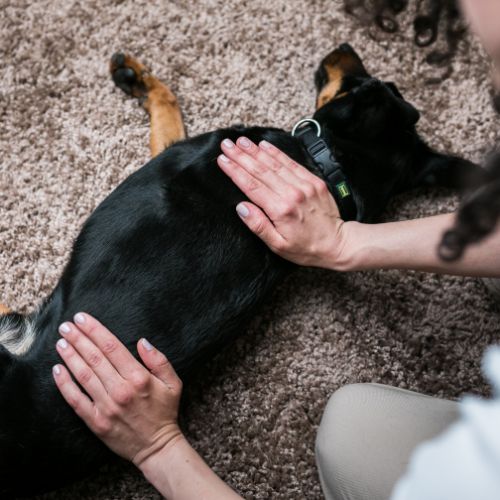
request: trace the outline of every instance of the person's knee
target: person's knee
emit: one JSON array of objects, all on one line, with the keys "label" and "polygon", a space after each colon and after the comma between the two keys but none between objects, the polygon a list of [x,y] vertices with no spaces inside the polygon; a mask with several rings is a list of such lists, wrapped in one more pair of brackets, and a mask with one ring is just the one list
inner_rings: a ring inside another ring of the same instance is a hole
[{"label": "person's knee", "polygon": [[322,486],[327,500],[343,500],[346,496],[345,484],[350,482],[349,473],[355,449],[360,446],[361,438],[358,434],[357,424],[353,424],[353,416],[358,413],[360,400],[366,392],[368,384],[354,384],[345,386],[337,390],[330,398],[325,409],[318,431],[315,446],[316,460]]},{"label": "person's knee", "polygon": [[403,474],[413,449],[420,443],[437,435],[457,418],[457,403],[430,397],[399,388],[367,383],[348,385],[335,392],[328,402],[318,430],[316,445],[316,458],[321,482],[327,500],[380,500],[387,499],[397,479]]},{"label": "person's knee", "polygon": [[335,391],[329,400],[325,408],[318,430],[316,441],[316,450],[319,455],[326,458],[331,453],[332,447],[332,440],[339,434],[339,426],[344,427],[346,419],[351,412],[350,409],[353,399],[359,392],[358,384],[344,386]]}]

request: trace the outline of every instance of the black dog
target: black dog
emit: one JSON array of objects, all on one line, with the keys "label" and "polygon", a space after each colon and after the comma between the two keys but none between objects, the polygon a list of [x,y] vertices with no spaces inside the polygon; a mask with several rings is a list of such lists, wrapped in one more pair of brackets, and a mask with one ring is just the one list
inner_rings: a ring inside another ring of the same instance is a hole
[{"label": "black dog", "polygon": [[[120,338],[135,355],[135,342],[144,335],[166,354],[183,378],[240,334],[262,300],[294,266],[277,257],[241,223],[235,212],[235,205],[246,198],[215,165],[222,139],[246,136],[256,143],[264,139],[286,152],[289,156],[321,177],[323,173],[302,141],[284,130],[257,127],[233,128],[219,130],[175,143],[118,186],[89,217],[76,241],[68,264],[56,288],[37,311],[25,317],[11,312],[0,317],[0,495],[2,499],[46,491],[91,473],[113,456],[63,401],[52,379],[51,367],[60,361],[55,350],[59,325],[81,310],[93,315]],[[457,186],[477,170],[471,162],[434,152],[419,137],[414,128],[420,113],[400,95],[395,85],[371,77],[350,45],[343,44],[323,60],[316,75],[319,107],[313,117],[322,128],[322,138],[335,157],[355,207],[357,221],[373,221],[394,194],[425,184]],[[113,57],[112,70],[115,82],[127,92],[142,98],[156,127],[168,129],[163,146],[184,135],[174,97],[139,64],[121,54]],[[157,149],[161,132],[153,130],[152,147]]]}]

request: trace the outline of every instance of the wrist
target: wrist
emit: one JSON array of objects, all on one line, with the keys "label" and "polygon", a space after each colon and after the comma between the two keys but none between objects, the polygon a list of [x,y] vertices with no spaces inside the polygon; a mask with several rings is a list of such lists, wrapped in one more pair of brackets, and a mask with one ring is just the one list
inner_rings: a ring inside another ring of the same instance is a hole
[{"label": "wrist", "polygon": [[186,440],[182,432],[177,424],[164,430],[166,431],[152,439],[153,444],[146,449],[140,451],[132,460],[135,466],[141,470],[146,469],[159,460],[163,461],[171,455],[175,453],[175,449],[179,446],[179,442]]},{"label": "wrist", "polygon": [[327,267],[332,270],[343,272],[359,270],[363,267],[363,237],[365,224],[354,221],[342,222],[336,235],[330,252],[327,258]]},{"label": "wrist", "polygon": [[168,480],[168,473],[172,468],[167,465],[183,458],[182,455],[191,447],[186,438],[179,429],[179,433],[171,439],[164,445],[156,451],[145,458],[139,463],[134,463],[150,483],[157,486],[158,482]]},{"label": "wrist", "polygon": [[241,497],[215,474],[182,434],[142,463],[140,469],[144,476],[163,496],[172,500],[180,499],[203,498],[207,500],[233,500]]}]

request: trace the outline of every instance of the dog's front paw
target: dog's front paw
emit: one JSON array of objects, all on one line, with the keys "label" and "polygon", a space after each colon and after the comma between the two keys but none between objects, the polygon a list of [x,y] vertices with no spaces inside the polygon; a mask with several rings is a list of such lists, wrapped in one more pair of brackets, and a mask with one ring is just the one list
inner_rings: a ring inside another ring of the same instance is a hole
[{"label": "dog's front paw", "polygon": [[110,73],[115,84],[127,94],[141,99],[145,99],[151,86],[151,73],[146,67],[130,56],[118,51],[111,57],[110,66]]}]

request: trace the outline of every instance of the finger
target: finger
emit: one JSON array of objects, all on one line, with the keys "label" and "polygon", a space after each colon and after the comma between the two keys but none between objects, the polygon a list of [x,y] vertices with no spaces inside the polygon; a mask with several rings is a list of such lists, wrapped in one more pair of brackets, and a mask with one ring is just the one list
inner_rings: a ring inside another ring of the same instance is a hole
[{"label": "finger", "polygon": [[155,348],[150,342],[143,338],[138,342],[137,347],[139,355],[147,368],[159,379],[167,385],[171,387],[175,387],[181,383],[180,379],[175,371],[175,370],[164,354]]},{"label": "finger", "polygon": [[[237,145],[245,148],[247,154],[235,153],[232,160],[244,168],[254,177],[264,182],[268,187],[279,195],[282,201],[281,209],[284,213],[291,207],[296,207],[301,203],[323,192],[326,185],[324,181],[298,164],[283,153],[282,163],[267,153],[266,148],[273,148],[278,152],[279,150],[266,141],[261,141],[262,147],[258,147],[246,137],[240,137],[237,141]],[[238,147],[231,150],[237,151]],[[296,172],[303,176],[297,176]]]},{"label": "finger", "polygon": [[258,207],[250,203],[242,202],[236,208],[238,214],[243,221],[251,231],[264,241],[265,244],[278,254],[283,250],[283,247],[286,241],[280,233],[276,229],[264,212]]},{"label": "finger", "polygon": [[239,142],[247,145],[244,150],[227,138],[221,144],[221,149],[228,158],[258,181],[264,185],[270,190],[281,196],[289,190],[290,186],[283,177],[279,177],[274,170],[265,163],[260,162],[249,153],[252,148],[258,149],[248,138],[242,137]]},{"label": "finger", "polygon": [[97,346],[90,338],[86,336],[84,332],[74,324],[70,322],[66,322],[59,326],[59,331],[64,338],[68,341],[95,374],[107,391],[109,393],[118,386],[122,386],[124,382],[124,378],[106,356],[106,353]]},{"label": "finger", "polygon": [[245,169],[241,167],[224,155],[219,155],[217,162],[220,168],[251,201],[263,208],[266,213],[272,218],[281,204],[281,200],[280,196],[270,189],[257,179],[250,175]]},{"label": "finger", "polygon": [[[244,150],[249,155],[256,160],[257,163],[268,168],[271,171],[278,176],[278,181],[270,177],[270,181],[274,182],[277,187],[285,181],[282,189],[278,192],[281,194],[286,191],[289,184],[290,184],[300,189],[303,185],[304,180],[297,176],[292,169],[288,168],[281,164],[267,152],[265,148],[260,147],[256,145],[246,137],[240,137],[236,142],[238,146]],[[272,184],[269,188],[273,189]],[[257,175],[259,179],[261,178]]]},{"label": "finger", "polygon": [[[79,340],[83,343],[85,338],[89,339],[102,353],[106,359],[123,378],[128,380],[136,375],[138,371],[144,371],[144,367],[140,364],[117,337],[113,334],[96,319],[87,313],[79,312],[74,317],[75,327],[83,333],[83,336],[78,336],[75,340]],[[79,349],[78,345],[74,343],[75,347]]]},{"label": "finger", "polygon": [[282,165],[289,169],[298,177],[304,180],[311,182],[316,181],[314,180],[319,178],[313,174],[307,169],[301,165],[296,162],[283,152],[275,146],[268,142],[263,140],[259,143],[259,147],[263,149],[269,155]]},{"label": "finger", "polygon": [[91,400],[79,388],[72,379],[67,369],[62,365],[58,364],[53,367],[53,377],[57,387],[66,401],[80,417],[86,421],[91,418],[94,412],[94,406]]},{"label": "finger", "polygon": [[93,370],[67,340],[63,338],[58,340],[56,347],[57,351],[74,377],[94,401],[99,400],[106,400],[108,394],[101,381]]},{"label": "finger", "polygon": [[52,374],[57,387],[65,401],[71,406],[75,412],[85,423],[92,432],[99,436],[103,436],[111,430],[111,424],[98,409],[96,405],[85,395],[75,383],[68,371],[63,365],[55,365],[52,369]]}]

